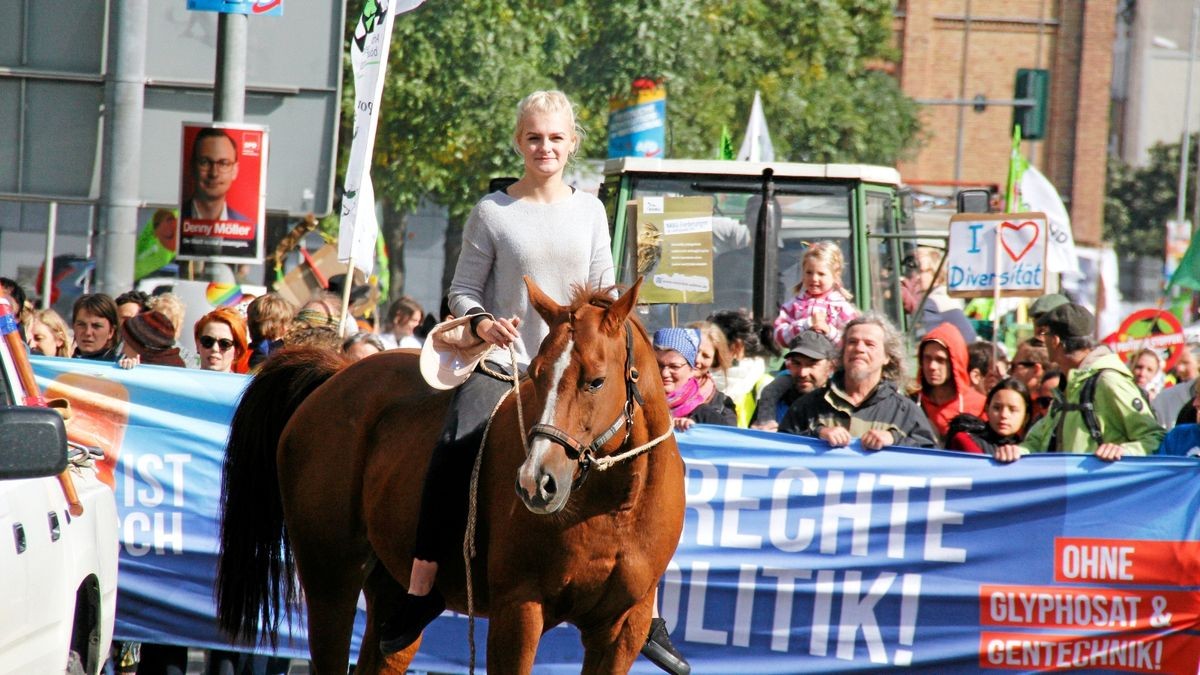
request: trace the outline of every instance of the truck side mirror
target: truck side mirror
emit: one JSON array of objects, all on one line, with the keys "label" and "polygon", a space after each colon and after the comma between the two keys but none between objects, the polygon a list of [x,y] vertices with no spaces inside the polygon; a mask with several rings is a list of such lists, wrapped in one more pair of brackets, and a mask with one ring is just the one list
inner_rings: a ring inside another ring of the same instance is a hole
[{"label": "truck side mirror", "polygon": [[959,213],[986,213],[990,212],[990,201],[991,195],[990,190],[983,188],[972,188],[959,191],[956,196],[956,211]]}]

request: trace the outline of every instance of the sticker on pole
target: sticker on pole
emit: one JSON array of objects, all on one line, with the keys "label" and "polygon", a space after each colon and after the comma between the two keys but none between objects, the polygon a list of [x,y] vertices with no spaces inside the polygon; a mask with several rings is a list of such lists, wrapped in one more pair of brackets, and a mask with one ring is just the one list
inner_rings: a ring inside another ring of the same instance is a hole
[{"label": "sticker on pole", "polygon": [[948,248],[947,277],[949,295],[960,297],[992,296],[997,291],[1006,296],[1035,296],[1043,294],[1046,282],[1047,220],[1043,212],[1001,214],[959,214],[951,217]]},{"label": "sticker on pole", "polygon": [[1145,349],[1153,349],[1163,357],[1162,372],[1169,372],[1180,360],[1187,341],[1187,336],[1178,318],[1169,309],[1155,308],[1144,308],[1135,311],[1125,318],[1115,332],[1105,337],[1103,341],[1107,344],[1124,359],[1129,359],[1128,353]]}]

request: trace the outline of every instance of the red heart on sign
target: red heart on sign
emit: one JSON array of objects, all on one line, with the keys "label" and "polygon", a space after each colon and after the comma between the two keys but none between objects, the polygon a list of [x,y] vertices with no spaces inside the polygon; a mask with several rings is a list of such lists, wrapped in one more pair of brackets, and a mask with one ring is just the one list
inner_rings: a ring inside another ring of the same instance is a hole
[{"label": "red heart on sign", "polygon": [[[1035,244],[1039,235],[1039,225],[1032,221],[1025,221],[1019,224],[1014,224],[1005,220],[1000,226],[1000,237],[1002,246],[1014,262],[1019,261]],[[1025,231],[1028,227],[1032,231]],[[1019,252],[1013,251],[1019,248]]]}]

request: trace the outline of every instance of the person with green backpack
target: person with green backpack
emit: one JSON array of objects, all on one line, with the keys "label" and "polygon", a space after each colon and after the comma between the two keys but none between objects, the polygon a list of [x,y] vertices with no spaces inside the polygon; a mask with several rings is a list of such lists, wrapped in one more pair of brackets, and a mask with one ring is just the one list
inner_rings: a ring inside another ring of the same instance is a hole
[{"label": "person with green backpack", "polygon": [[1157,421],[1144,395],[1135,383],[1131,373],[1115,352],[1103,345],[1097,345],[1093,337],[1095,323],[1093,315],[1086,307],[1073,303],[1063,303],[1035,320],[1035,336],[1045,344],[1050,360],[1066,373],[1065,391],[1057,392],[1048,413],[1032,427],[1022,443],[997,447],[995,457],[1001,461],[1013,461],[1030,452],[1093,453],[1103,461],[1116,461],[1127,455],[1143,456],[1155,453],[1166,431]]}]

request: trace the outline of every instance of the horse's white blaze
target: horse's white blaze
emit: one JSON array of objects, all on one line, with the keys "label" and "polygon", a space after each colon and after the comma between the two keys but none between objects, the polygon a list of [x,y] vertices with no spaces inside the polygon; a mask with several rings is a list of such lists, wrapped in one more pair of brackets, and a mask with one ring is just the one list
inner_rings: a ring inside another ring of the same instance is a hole
[{"label": "horse's white blaze", "polygon": [[[539,421],[543,424],[554,425],[557,403],[558,388],[565,371],[570,362],[570,358],[573,347],[573,341],[569,339],[562,353],[552,366],[551,383],[542,415]],[[552,444],[549,440],[539,436],[533,440],[530,446],[529,454],[520,471],[520,481],[523,488],[531,495],[536,494],[539,487],[534,467],[540,467],[546,452],[551,448]]]}]

